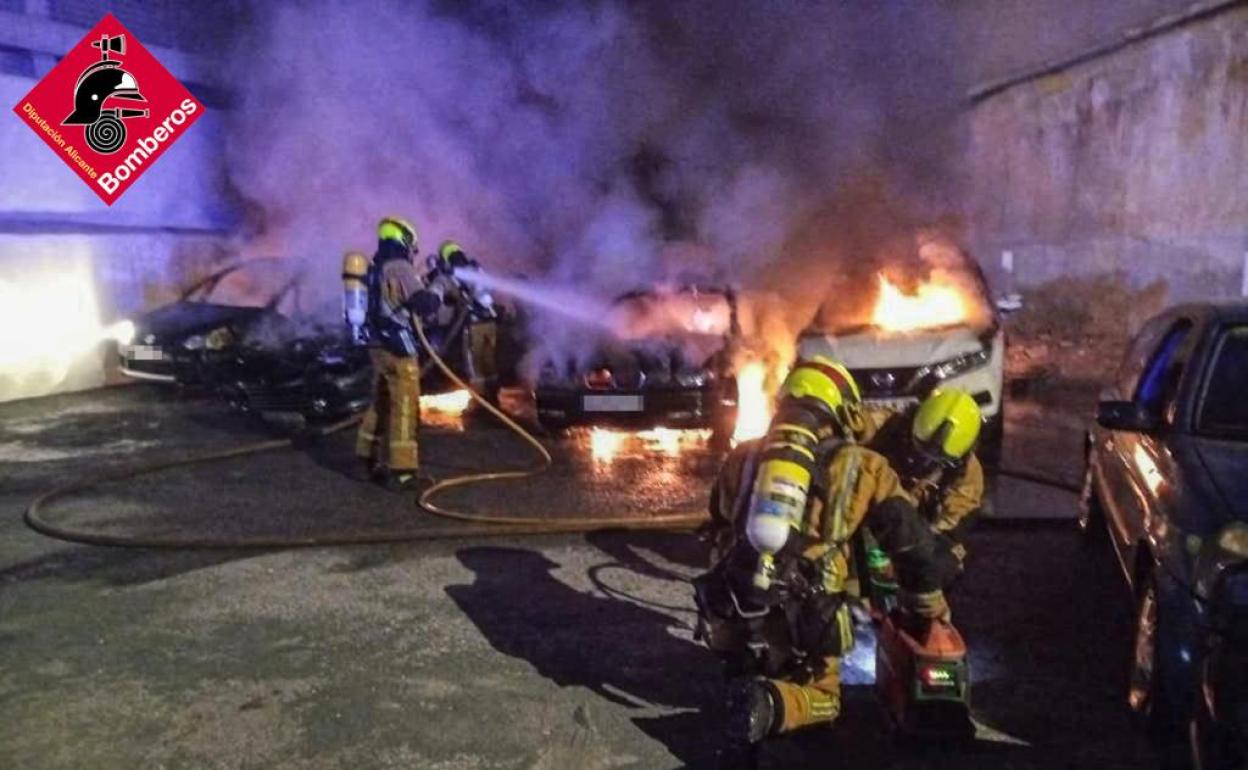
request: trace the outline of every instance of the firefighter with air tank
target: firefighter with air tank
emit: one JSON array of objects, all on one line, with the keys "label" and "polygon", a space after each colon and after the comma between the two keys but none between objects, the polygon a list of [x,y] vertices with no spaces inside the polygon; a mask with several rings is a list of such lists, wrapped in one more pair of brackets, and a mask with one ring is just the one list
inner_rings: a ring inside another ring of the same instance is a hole
[{"label": "firefighter with air tank", "polygon": [[415,264],[419,236],[413,224],[399,217],[385,217],[378,223],[378,246],[370,265],[361,254],[349,253],[344,259],[345,315],[356,341],[367,339],[373,370],[372,400],[357,433],[356,455],[367,463],[371,476],[404,487],[414,484],[419,467],[418,441],[420,382],[419,341],[413,326],[414,320],[434,316],[443,303],[437,293],[430,290]]},{"label": "firefighter with air tank", "polygon": [[734,745],[745,746],[772,735],[833,722],[841,710],[840,659],[853,643],[849,606],[853,537],[866,524],[896,567],[901,613],[915,628],[947,623],[948,611],[942,590],[960,568],[949,540],[936,534],[885,457],[857,442],[867,428],[856,383],[845,368],[827,358],[799,360],[782,385],[776,414],[764,439],[741,444],[728,456],[711,494],[711,514],[719,526],[712,570],[694,580],[701,638],[727,661],[729,674],[737,676],[730,703],[729,737]]}]

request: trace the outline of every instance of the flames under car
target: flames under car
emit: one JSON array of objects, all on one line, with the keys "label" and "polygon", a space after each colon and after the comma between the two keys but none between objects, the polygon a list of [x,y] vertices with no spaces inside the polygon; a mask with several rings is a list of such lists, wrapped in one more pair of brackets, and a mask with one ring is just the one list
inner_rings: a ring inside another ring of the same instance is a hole
[{"label": "flames under car", "polygon": [[611,304],[612,333],[601,339],[589,356],[545,359],[534,394],[538,419],[549,430],[579,425],[663,426],[713,428],[719,435],[730,435],[736,412],[736,386],[731,374],[729,349],[740,334],[735,293],[727,289],[687,286],[676,289],[645,289],[622,294]]}]

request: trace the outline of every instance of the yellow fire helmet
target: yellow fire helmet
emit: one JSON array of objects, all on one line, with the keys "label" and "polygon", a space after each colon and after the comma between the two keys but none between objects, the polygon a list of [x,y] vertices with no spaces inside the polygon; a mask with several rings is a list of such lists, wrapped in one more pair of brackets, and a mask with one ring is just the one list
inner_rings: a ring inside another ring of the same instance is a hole
[{"label": "yellow fire helmet", "polygon": [[388,240],[398,242],[411,251],[416,251],[418,244],[418,234],[414,225],[407,220],[397,217],[385,217],[378,223],[378,239],[382,241]]},{"label": "yellow fire helmet", "polygon": [[447,240],[442,243],[439,247],[438,254],[440,259],[445,263],[449,263],[452,257],[456,253],[463,253],[463,249],[459,244],[453,241]]},{"label": "yellow fire helmet", "polygon": [[818,402],[834,417],[841,427],[855,435],[860,434],[864,427],[860,391],[850,372],[842,365],[827,357],[815,356],[797,361],[781,387],[780,398],[812,399]]},{"label": "yellow fire helmet", "polygon": [[965,457],[973,448],[980,432],[982,417],[979,406],[969,394],[960,390],[936,390],[920,406],[915,415],[912,426],[912,436],[917,445],[938,453],[947,461],[958,461]]}]

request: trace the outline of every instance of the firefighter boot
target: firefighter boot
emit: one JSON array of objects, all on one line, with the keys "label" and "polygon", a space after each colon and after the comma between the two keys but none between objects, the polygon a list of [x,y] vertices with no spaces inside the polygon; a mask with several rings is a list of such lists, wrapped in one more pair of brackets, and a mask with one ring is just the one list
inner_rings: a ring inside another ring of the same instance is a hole
[{"label": "firefighter boot", "polygon": [[786,733],[816,725],[829,725],[835,721],[841,709],[839,658],[829,658],[826,662],[826,671],[815,680],[803,685],[781,680],[771,680],[767,682],[774,694],[775,711],[773,732]]},{"label": "firefighter boot", "polygon": [[757,743],[773,731],[776,723],[778,694],[770,681],[750,679],[738,681],[733,687],[729,697],[727,732],[730,746],[739,751],[745,750],[748,746]]}]

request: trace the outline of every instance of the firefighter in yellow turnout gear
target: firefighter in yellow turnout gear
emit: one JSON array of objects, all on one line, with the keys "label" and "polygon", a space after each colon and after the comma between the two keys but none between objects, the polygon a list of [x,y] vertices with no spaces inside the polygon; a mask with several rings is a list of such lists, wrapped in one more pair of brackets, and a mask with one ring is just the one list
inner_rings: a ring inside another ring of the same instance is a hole
[{"label": "firefighter in yellow turnout gear", "polygon": [[915,500],[920,514],[940,533],[953,539],[955,552],[961,561],[966,555],[962,539],[982,506],[985,487],[983,467],[973,452],[982,425],[982,414],[974,399],[963,391],[950,389],[935,391],[915,409],[890,415],[881,421],[868,420],[867,445],[887,458],[900,477],[902,485]]},{"label": "firefighter in yellow turnout gear", "polygon": [[828,359],[799,360],[783,385],[776,414],[765,438],[740,445],[727,458],[711,495],[711,515],[717,526],[713,568],[694,581],[700,617],[699,633],[710,648],[725,657],[730,674],[750,676],[735,687],[730,710],[729,737],[737,744],[753,743],[769,735],[834,721],[841,710],[840,659],[853,643],[847,600],[852,537],[866,523],[898,567],[902,606],[918,621],[948,615],[941,586],[957,571],[956,558],[917,513],[915,504],[883,456],[853,442],[865,427],[858,389],[847,369]]},{"label": "firefighter in yellow turnout gear", "polygon": [[427,289],[414,261],[418,246],[416,229],[411,223],[396,217],[386,217],[378,224],[378,247],[367,275],[368,295],[367,322],[373,371],[372,400],[357,433],[356,455],[369,464],[370,472],[379,477],[389,476],[402,485],[412,483],[419,468],[418,442],[420,382],[419,345],[412,326],[413,316],[426,317],[436,312],[440,304],[438,297]]}]

